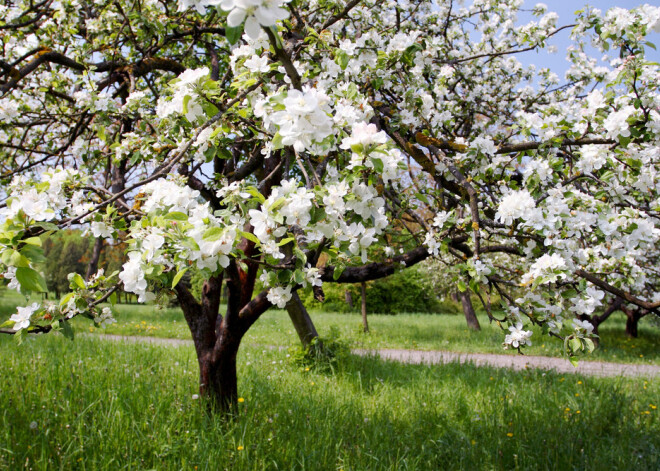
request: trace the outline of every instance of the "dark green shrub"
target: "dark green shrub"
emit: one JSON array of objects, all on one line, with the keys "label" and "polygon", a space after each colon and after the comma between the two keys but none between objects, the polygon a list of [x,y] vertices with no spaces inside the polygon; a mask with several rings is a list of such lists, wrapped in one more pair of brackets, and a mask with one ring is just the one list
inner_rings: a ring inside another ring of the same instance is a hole
[{"label": "dark green shrub", "polygon": [[[367,312],[383,314],[414,313],[422,312],[427,313],[452,313],[456,312],[456,306],[450,306],[445,302],[441,302],[437,295],[429,276],[423,270],[416,267],[412,267],[398,272],[386,278],[373,281],[367,283]],[[315,300],[310,289],[299,292],[301,297],[308,309],[315,309],[330,312],[360,312],[360,284],[340,285],[326,282],[323,287],[325,295],[325,302],[321,303]],[[353,308],[346,301],[346,290],[350,293],[353,303]]]}]

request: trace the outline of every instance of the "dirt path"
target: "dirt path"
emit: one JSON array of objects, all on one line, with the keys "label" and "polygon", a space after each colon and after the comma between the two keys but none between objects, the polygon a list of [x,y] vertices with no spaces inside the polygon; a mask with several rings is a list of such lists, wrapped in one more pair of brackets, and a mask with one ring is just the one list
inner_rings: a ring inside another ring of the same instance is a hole
[{"label": "dirt path", "polygon": [[[442,364],[454,362],[469,363],[479,366],[487,366],[517,370],[536,369],[551,370],[558,373],[566,373],[596,376],[656,377],[660,375],[660,365],[626,364],[603,362],[581,361],[577,368],[573,367],[568,360],[562,358],[538,356],[471,353],[462,353],[443,351],[428,351],[393,349],[382,349],[376,350],[354,349],[352,353],[363,356],[371,355],[378,356],[383,359],[413,364]],[[109,340],[136,343],[146,343],[175,346],[192,345],[192,341],[178,339],[132,336],[106,335],[88,335],[88,337],[97,337]],[[269,347],[282,349],[285,347]]]}]

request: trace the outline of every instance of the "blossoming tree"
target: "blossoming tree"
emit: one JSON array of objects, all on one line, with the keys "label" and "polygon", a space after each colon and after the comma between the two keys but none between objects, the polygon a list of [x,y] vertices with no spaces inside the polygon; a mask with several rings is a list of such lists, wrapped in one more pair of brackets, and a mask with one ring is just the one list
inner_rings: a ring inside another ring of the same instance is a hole
[{"label": "blossoming tree", "polygon": [[[579,318],[596,310],[606,292],[639,309],[658,312],[656,249],[660,236],[658,66],[645,60],[646,33],[660,30],[660,9],[646,5],[633,10],[583,11],[572,26],[557,27],[557,16],[540,4],[533,8],[534,22],[519,24],[520,0],[431,1],[215,0],[77,0],[43,1],[11,0],[0,7],[0,112],[1,172],[4,191],[0,237],[0,269],[10,284],[28,299],[2,328],[17,337],[56,330],[70,335],[69,318],[83,316],[98,324],[114,321],[109,307],[118,284],[147,302],[164,292],[175,292],[191,332],[200,365],[200,391],[226,407],[236,398],[236,357],[242,337],[268,308],[295,302],[295,290],[311,284],[321,297],[322,282],[361,282],[385,276],[430,257],[442,257],[457,269],[494,318],[488,296],[496,291],[507,314],[500,318],[505,346],[521,349],[531,342],[528,324],[542,325],[547,333],[563,340],[569,356],[592,348],[591,325]],[[128,243],[127,259],[120,273],[99,272],[87,279],[71,274],[71,291],[55,304],[37,303],[31,296],[46,289],[39,267],[42,241],[55,230],[84,225],[97,239],[122,239]],[[548,38],[569,27],[574,43],[567,55],[571,63],[564,85],[549,69],[521,65],[515,54],[544,48]],[[179,280],[193,265],[207,277],[199,300]],[[585,44],[615,53],[601,65],[587,55]],[[226,312],[219,312],[222,285],[229,293]],[[258,278],[266,289],[255,293]]]}]

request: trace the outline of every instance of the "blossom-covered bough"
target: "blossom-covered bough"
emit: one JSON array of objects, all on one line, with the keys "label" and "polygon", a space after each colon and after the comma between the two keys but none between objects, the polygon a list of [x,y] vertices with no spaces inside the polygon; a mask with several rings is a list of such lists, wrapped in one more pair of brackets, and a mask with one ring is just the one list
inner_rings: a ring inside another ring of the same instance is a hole
[{"label": "blossom-covered bough", "polygon": [[[546,40],[563,29],[541,3],[534,8],[535,21],[521,25],[517,16],[521,1],[349,1],[213,0],[11,1],[1,7],[0,116],[1,174],[4,192],[0,238],[0,267],[11,288],[19,289],[28,301],[2,328],[17,336],[54,330],[70,334],[69,319],[80,314],[99,324],[112,322],[110,303],[119,284],[146,302],[165,292],[175,293],[190,328],[199,360],[201,392],[227,407],[236,397],[236,357],[243,335],[271,305],[301,312],[296,290],[310,285],[321,298],[323,282],[352,283],[380,278],[434,256],[443,260],[482,301],[492,319],[502,325],[505,345],[519,349],[530,343],[530,323],[563,340],[569,357],[592,348],[592,326],[586,319],[612,298],[639,312],[658,312],[659,162],[658,66],[645,59],[646,33],[660,30],[660,9],[646,5],[633,10],[583,11],[570,27],[574,43],[567,55],[572,64],[563,83],[548,69],[522,65],[515,54],[545,47]],[[71,276],[71,291],[55,304],[35,302],[34,295],[47,289],[39,268],[42,242],[53,231],[84,225],[97,239],[97,251],[112,240],[125,240],[130,246],[120,273]],[[181,278],[192,268],[206,277],[200,300],[195,298]],[[602,65],[585,53],[585,43],[611,55]],[[226,312],[219,313],[222,285],[229,293]]]}]

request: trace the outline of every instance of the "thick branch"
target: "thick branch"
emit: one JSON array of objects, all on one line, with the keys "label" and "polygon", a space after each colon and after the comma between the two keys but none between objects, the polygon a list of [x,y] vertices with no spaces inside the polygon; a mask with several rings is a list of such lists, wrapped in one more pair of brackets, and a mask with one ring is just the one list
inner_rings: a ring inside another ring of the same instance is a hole
[{"label": "thick branch", "polygon": [[379,262],[368,264],[358,267],[348,267],[335,279],[334,277],[335,267],[330,266],[322,269],[321,278],[323,281],[340,283],[354,283],[379,279],[393,274],[398,269],[402,267],[410,267],[422,261],[430,256],[430,254],[425,247],[418,247],[405,254],[393,257],[391,261],[385,262]]},{"label": "thick branch", "polygon": [[651,310],[655,310],[660,306],[660,302],[652,303],[644,301],[627,292],[613,286],[593,274],[587,272],[584,270],[580,269],[575,271],[575,274],[583,278],[602,289],[610,293],[620,297],[629,302],[645,309]]}]

